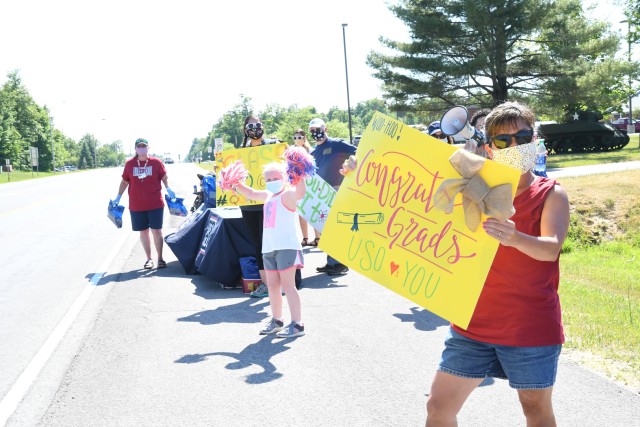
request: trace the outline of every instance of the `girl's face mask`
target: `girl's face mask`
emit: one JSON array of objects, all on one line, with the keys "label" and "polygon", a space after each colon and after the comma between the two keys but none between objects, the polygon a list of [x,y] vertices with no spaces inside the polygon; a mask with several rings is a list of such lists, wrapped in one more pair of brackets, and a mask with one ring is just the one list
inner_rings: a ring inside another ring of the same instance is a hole
[{"label": "girl's face mask", "polygon": [[282,190],[284,185],[283,180],[279,179],[280,180],[270,181],[266,182],[266,189],[270,192],[274,194],[278,193]]},{"label": "girl's face mask", "polygon": [[492,149],[493,159],[498,163],[512,167],[521,171],[522,174],[529,172],[533,167],[535,163],[536,153],[536,146],[535,141],[532,142],[503,149]]},{"label": "girl's face mask", "polygon": [[258,140],[262,138],[264,134],[264,130],[261,128],[257,129],[249,130],[245,130],[245,135],[250,138],[254,140]]},{"label": "girl's face mask", "polygon": [[145,147],[136,147],[135,150],[138,155],[141,156],[147,155],[148,151],[148,147],[144,146]]}]

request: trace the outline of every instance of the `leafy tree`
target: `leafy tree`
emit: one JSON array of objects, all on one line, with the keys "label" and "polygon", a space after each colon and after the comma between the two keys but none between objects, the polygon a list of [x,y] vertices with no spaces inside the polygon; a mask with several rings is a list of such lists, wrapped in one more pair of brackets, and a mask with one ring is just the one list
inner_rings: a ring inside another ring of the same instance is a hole
[{"label": "leafy tree", "polygon": [[97,158],[97,154],[96,150],[98,147],[98,141],[93,135],[89,134],[85,134],[79,141],[80,149],[80,153],[77,167],[80,169],[94,168],[98,166],[96,164]]},{"label": "leafy tree", "polygon": [[[320,113],[314,106],[299,107],[295,104],[285,108],[277,104],[267,105],[264,111],[255,113],[262,119],[266,130],[265,134],[267,138],[274,136],[292,145],[291,135],[298,129],[307,130],[310,120],[317,117],[323,118],[327,124],[329,136],[349,140],[348,115],[347,111],[333,106],[328,113]],[[206,148],[213,147],[215,137],[223,138],[225,149],[238,148],[242,141],[243,135],[242,125],[245,117],[254,113],[249,98],[241,96],[241,102],[235,106],[221,117],[205,138],[194,138],[186,161],[196,161],[201,151],[205,154],[203,161],[208,159]],[[379,111],[393,116],[398,114],[389,111],[389,108],[384,101],[377,99],[358,103],[352,111],[352,127],[353,135],[363,132],[375,112]],[[417,120],[415,115],[403,114],[403,118],[409,120],[408,123],[412,124]]]},{"label": "leafy tree", "polygon": [[[29,158],[29,147],[38,147],[41,155],[43,169],[47,168],[47,161],[44,156],[50,153],[50,149],[45,149],[44,128],[48,129],[48,119],[45,111],[37,106],[22,83],[17,71],[8,73],[8,79],[0,91],[0,155],[27,171],[31,169]],[[50,168],[50,158],[49,156],[48,164]]]},{"label": "leafy tree", "polygon": [[57,164],[68,165],[79,165],[80,150],[80,146],[72,139],[66,136],[60,132],[54,129],[54,139],[59,140],[63,148],[61,153],[57,148],[61,145],[56,143],[56,160]]},{"label": "leafy tree", "polygon": [[286,119],[290,112],[290,108],[288,109],[277,104],[269,104],[259,115],[265,127],[265,137],[269,138],[273,137],[283,139],[288,135],[280,135],[278,132],[279,127]]},{"label": "leafy tree", "polygon": [[8,159],[18,168],[25,170],[31,170],[30,155],[30,147],[37,147],[39,154],[39,170],[53,170],[53,158],[52,147],[55,152],[56,165],[77,164],[79,148],[75,142],[56,129],[52,129],[47,108],[37,105],[22,82],[16,70],[7,74],[7,80],[0,89],[0,160]]},{"label": "leafy tree", "polygon": [[123,150],[122,145],[123,147],[122,141],[117,140],[109,144],[103,145],[98,148],[98,162],[101,167],[112,167],[121,165],[126,161],[126,156]]},{"label": "leafy tree", "polygon": [[636,44],[640,43],[640,0],[627,0],[624,9],[626,18],[629,22],[629,39],[632,44]]},{"label": "leafy tree", "polygon": [[[574,102],[617,104],[623,95],[616,91],[615,83],[629,70],[628,65],[614,59],[619,40],[604,23],[593,22],[586,18],[580,0],[512,0],[505,3],[491,0],[401,0],[398,4],[390,7],[393,13],[409,27],[411,42],[400,42],[381,37],[381,43],[395,54],[370,53],[368,63],[375,71],[374,75],[383,81],[383,89],[394,110],[438,112],[454,104],[474,104],[490,108],[509,99],[532,99],[545,106],[564,105]],[[595,93],[604,91],[606,96]]]},{"label": "leafy tree", "polygon": [[241,95],[241,101],[237,104],[221,118],[210,134],[211,138],[210,144],[213,144],[213,138],[219,135],[223,137],[223,141],[229,142],[233,143],[236,148],[240,147],[243,141],[244,135],[244,120],[248,115],[253,114],[253,108],[251,104],[251,98]]},{"label": "leafy tree", "polygon": [[292,137],[294,132],[299,129],[301,129],[307,132],[309,122],[314,118],[318,116],[316,109],[310,106],[301,108],[299,108],[295,105],[288,108],[284,117],[277,126],[275,134],[279,136],[279,138],[291,144],[293,143]]}]

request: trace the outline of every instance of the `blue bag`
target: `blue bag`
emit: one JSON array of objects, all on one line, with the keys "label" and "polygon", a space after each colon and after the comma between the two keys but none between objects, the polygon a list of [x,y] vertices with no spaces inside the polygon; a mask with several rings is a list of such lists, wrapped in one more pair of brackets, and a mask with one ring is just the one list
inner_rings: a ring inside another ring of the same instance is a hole
[{"label": "blue bag", "polygon": [[252,256],[248,256],[244,257],[240,257],[239,260],[242,273],[242,278],[252,280],[259,280],[260,278],[259,272],[257,264],[256,258]]},{"label": "blue bag", "polygon": [[204,198],[204,202],[207,208],[216,208],[216,177],[211,175],[205,175],[202,180],[202,187]]},{"label": "blue bag", "polygon": [[171,215],[180,216],[187,216],[187,210],[183,203],[184,198],[175,198],[172,202],[172,200],[169,196],[165,194],[165,199],[168,208]]},{"label": "blue bag", "polygon": [[117,228],[122,228],[122,217],[125,207],[121,205],[116,205],[111,199],[108,206],[108,213],[107,217],[115,224]]}]

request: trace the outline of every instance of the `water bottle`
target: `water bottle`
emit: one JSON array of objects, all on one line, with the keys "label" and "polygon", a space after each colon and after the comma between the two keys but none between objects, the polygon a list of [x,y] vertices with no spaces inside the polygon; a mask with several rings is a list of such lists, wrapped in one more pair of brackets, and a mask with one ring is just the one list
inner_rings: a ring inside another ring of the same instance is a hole
[{"label": "water bottle", "polygon": [[546,170],[547,150],[544,144],[544,139],[538,139],[537,143],[536,152],[536,156],[534,168],[534,174],[546,177]]}]

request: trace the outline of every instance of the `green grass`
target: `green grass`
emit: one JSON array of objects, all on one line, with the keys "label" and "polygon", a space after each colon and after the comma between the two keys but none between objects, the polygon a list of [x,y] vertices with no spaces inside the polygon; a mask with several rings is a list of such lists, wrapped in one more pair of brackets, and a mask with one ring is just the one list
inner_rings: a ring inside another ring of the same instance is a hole
[{"label": "green grass", "polygon": [[614,163],[640,160],[639,138],[640,134],[630,134],[630,143],[621,150],[605,152],[580,153],[570,154],[552,154],[547,157],[547,166],[549,169],[556,168],[560,168],[590,165],[604,163]]},{"label": "green grass", "polygon": [[606,179],[592,181],[587,177],[563,178],[562,184],[569,196],[572,209],[570,227],[560,260],[561,280],[559,292],[561,297],[567,349],[595,355],[596,368],[635,388],[640,389],[640,187],[640,171],[635,170],[622,173],[603,175]]},{"label": "green grass", "polygon": [[[51,172],[33,172],[16,171],[10,172],[12,173],[4,172],[0,173],[0,183],[15,182],[45,177],[55,175]],[[64,174],[59,172],[55,174],[57,175]]]},{"label": "green grass", "polygon": [[637,387],[640,383],[640,283],[640,270],[637,265],[640,260],[640,249],[623,242],[616,241],[578,250],[561,256],[561,280],[560,293],[563,309],[563,319],[567,340],[565,346],[570,349],[575,349],[592,353],[606,361],[614,363],[615,369],[608,363],[600,367],[616,379]]}]

